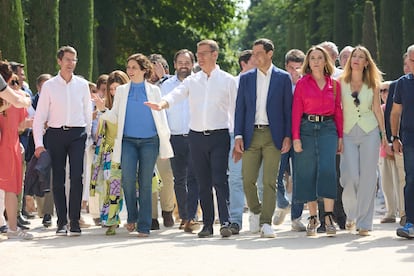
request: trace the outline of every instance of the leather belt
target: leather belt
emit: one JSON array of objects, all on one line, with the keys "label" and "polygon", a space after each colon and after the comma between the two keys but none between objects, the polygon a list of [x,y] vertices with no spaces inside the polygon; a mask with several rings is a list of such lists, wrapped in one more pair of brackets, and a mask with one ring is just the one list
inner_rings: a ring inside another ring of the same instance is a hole
[{"label": "leather belt", "polygon": [[173,134],[170,136],[183,137],[188,137],[188,134]]},{"label": "leather belt", "polygon": [[307,120],[311,122],[322,122],[332,120],[334,119],[334,116],[332,115],[326,116],[322,115],[308,114],[303,114],[302,118]]},{"label": "leather belt", "polygon": [[69,126],[64,126],[57,128],[49,127],[52,129],[60,129],[66,131],[73,129],[84,129],[85,127]]},{"label": "leather belt", "polygon": [[267,128],[270,126],[268,125],[264,125],[258,124],[253,126],[255,127],[253,128],[258,129],[262,129]]},{"label": "leather belt", "polygon": [[209,136],[216,133],[224,132],[228,132],[229,131],[226,127],[226,129],[220,129],[210,130],[198,131],[190,130],[193,132],[199,134],[203,134],[205,136]]}]

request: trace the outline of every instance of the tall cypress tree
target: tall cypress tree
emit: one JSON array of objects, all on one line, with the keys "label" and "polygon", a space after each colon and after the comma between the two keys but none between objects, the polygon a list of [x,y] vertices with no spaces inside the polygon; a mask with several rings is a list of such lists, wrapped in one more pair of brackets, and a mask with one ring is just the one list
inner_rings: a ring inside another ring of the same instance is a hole
[{"label": "tall cypress tree", "polygon": [[403,7],[402,11],[403,17],[403,51],[406,51],[406,48],[410,45],[414,44],[414,15],[413,17],[414,11],[414,2],[411,0],[404,0],[403,3]]},{"label": "tall cypress tree", "polygon": [[117,10],[118,5],[117,5],[115,0],[95,0],[95,14],[97,23],[96,34],[97,58],[98,66],[100,73],[108,73],[116,69],[116,46],[117,38],[116,29],[119,24],[118,23],[120,17]]},{"label": "tall cypress tree", "polygon": [[59,1],[53,0],[32,0],[24,2],[24,9],[27,20],[26,35],[27,61],[30,70],[26,72],[28,74],[32,90],[35,91],[36,84],[35,81],[38,76],[43,73],[55,74],[57,66],[56,61],[56,52],[58,48],[59,20],[59,14],[58,9],[59,5]]},{"label": "tall cypress tree", "polygon": [[16,61],[21,63],[26,64],[26,56],[24,34],[24,26],[23,13],[22,9],[21,0],[0,0],[0,18],[2,18],[2,23],[0,23],[0,49],[2,52],[2,57],[10,61]]},{"label": "tall cypress tree", "polygon": [[60,0],[59,11],[59,20],[60,24],[59,41],[59,45],[69,45],[74,47],[77,51],[79,59],[76,70],[76,74],[80,74],[90,81],[92,79],[93,63],[93,44],[94,46],[93,38],[94,16],[93,8],[94,6],[93,0]]},{"label": "tall cypress tree", "polygon": [[351,44],[352,38],[351,25],[350,9],[352,8],[352,4],[350,0],[335,0],[334,5],[334,16],[333,21],[334,19],[333,28],[333,41],[335,42],[339,49],[341,49],[345,46]]},{"label": "tall cypress tree", "polygon": [[364,19],[362,27],[362,43],[370,52],[373,58],[373,59],[377,61],[379,56],[378,50],[377,29],[375,17],[375,8],[372,1],[366,1],[365,4],[364,15]]},{"label": "tall cypress tree", "polygon": [[401,75],[402,53],[402,31],[401,26],[402,22],[401,18],[402,12],[402,5],[401,1],[397,1],[381,0],[381,19],[380,24],[381,28],[380,39],[380,50],[381,54],[380,61],[381,68],[386,74],[386,79],[391,80],[395,79]]}]

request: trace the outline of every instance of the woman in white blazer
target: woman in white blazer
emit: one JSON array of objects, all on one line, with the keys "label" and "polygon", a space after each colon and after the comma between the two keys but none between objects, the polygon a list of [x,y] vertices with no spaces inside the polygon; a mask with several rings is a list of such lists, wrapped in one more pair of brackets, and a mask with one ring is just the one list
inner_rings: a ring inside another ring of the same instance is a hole
[{"label": "woman in white blazer", "polygon": [[[132,81],[118,87],[115,96],[112,110],[103,110],[102,119],[118,124],[117,135],[114,144],[114,149],[112,157],[112,167],[116,164],[120,164],[122,171],[121,181],[128,213],[126,228],[131,232],[137,227],[138,237],[146,237],[150,234],[151,222],[151,207],[152,177],[158,154],[162,158],[170,158],[174,155],[169,141],[170,133],[165,112],[153,111],[143,104],[147,101],[159,102],[161,98],[160,89],[146,81],[152,74],[152,64],[144,54],[133,54],[127,60],[127,73]],[[105,108],[102,101],[96,100],[97,105],[100,111]],[[136,186],[137,180],[139,184],[137,190]]]}]

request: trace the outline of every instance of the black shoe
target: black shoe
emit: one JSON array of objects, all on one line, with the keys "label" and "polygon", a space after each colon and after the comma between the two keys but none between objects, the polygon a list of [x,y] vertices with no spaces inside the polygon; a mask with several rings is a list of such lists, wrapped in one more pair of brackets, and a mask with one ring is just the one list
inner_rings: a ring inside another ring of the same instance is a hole
[{"label": "black shoe", "polygon": [[17,216],[17,222],[21,224],[22,225],[30,225],[30,222],[23,217],[21,213],[20,215]]},{"label": "black shoe", "polygon": [[240,226],[236,223],[231,223],[230,226],[230,228],[232,235],[236,235],[239,234],[240,230]]},{"label": "black shoe", "polygon": [[338,225],[341,230],[345,230],[346,228],[346,217],[340,217],[336,219]]},{"label": "black shoe", "polygon": [[17,221],[17,225],[20,229],[25,230],[29,230],[30,228],[20,223],[18,219]]},{"label": "black shoe", "polygon": [[317,233],[325,233],[326,231],[325,223],[320,222],[322,223],[321,224],[317,229]]},{"label": "black shoe", "polygon": [[0,227],[0,233],[4,233],[2,234],[7,233],[8,230],[8,226],[6,225],[4,225]]},{"label": "black shoe", "polygon": [[59,226],[59,224],[56,232],[57,237],[58,236],[66,236],[67,234],[67,226],[65,225]]},{"label": "black shoe", "polygon": [[70,224],[70,236],[80,236],[81,234],[81,229],[79,223],[79,221],[71,221]]},{"label": "black shoe", "polygon": [[232,234],[232,230],[230,228],[230,223],[228,222],[226,222],[222,224],[220,230],[220,234],[223,238],[230,237]]},{"label": "black shoe", "polygon": [[42,223],[46,228],[51,226],[52,225],[52,221],[51,216],[50,214],[44,214],[44,216],[42,222]]},{"label": "black shoe", "polygon": [[173,227],[175,223],[174,222],[173,216],[172,215],[172,211],[162,211],[163,223],[165,227]]},{"label": "black shoe", "polygon": [[25,210],[21,210],[23,211],[21,212],[23,216],[24,217],[28,219],[34,219],[35,217],[36,216],[30,213]]},{"label": "black shoe", "polygon": [[159,223],[157,219],[152,219],[151,228],[151,230],[159,230],[160,228]]},{"label": "black shoe", "polygon": [[205,238],[209,237],[213,235],[213,230],[212,226],[205,226],[207,225],[203,226],[202,230],[198,233],[198,237],[201,238]]}]

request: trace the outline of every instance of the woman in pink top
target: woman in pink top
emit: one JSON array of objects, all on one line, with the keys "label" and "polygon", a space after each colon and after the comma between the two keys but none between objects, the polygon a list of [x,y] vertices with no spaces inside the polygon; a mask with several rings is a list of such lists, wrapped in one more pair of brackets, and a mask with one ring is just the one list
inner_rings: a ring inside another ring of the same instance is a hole
[{"label": "woman in pink top", "polygon": [[317,217],[317,199],[322,197],[324,202],[326,231],[327,235],[336,235],[336,229],[332,218],[333,214],[334,201],[336,197],[336,153],[342,152],[343,120],[341,101],[340,86],[338,82],[331,78],[334,67],[326,51],[321,46],[313,46],[308,51],[302,68],[303,78],[298,81],[294,93],[292,115],[292,135],[294,150],[294,194],[297,201],[307,202],[310,214],[309,223],[307,227],[307,236],[316,236],[316,230],[319,223]]}]

